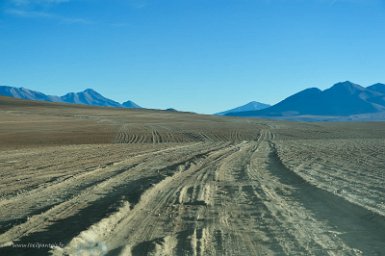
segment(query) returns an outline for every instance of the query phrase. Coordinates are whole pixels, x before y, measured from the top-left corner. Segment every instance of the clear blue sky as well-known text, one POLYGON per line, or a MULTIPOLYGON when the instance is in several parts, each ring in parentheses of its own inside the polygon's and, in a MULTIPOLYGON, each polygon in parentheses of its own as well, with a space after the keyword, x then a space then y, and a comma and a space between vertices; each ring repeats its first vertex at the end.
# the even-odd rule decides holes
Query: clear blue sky
POLYGON ((80 91, 90 87, 111 98, 120 102, 130 99, 145 107, 156 108, 173 108, 213 114, 254 100, 272 104, 302 89, 315 86, 324 89, 339 81, 350 80, 365 86, 378 82, 385 82, 385 0, 379 0, 63 0, 0 0, 0 84, 24 87, 59 96, 70 91, 80 91))

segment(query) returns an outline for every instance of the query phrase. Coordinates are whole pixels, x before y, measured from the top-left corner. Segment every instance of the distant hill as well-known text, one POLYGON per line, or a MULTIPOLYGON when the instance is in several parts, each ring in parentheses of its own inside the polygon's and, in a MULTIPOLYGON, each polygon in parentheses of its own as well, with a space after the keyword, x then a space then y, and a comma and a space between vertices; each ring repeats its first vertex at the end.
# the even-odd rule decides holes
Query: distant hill
POLYGON ((141 107, 132 101, 128 100, 130 101, 127 101, 123 103, 122 104, 123 107, 128 108, 141 108, 141 107))
POLYGON ((223 112, 218 113, 215 115, 223 115, 234 114, 240 112, 253 111, 265 109, 269 107, 270 107, 270 105, 254 101, 253 101, 239 107, 234 108, 223 112))
POLYGON ((257 111, 248 111, 225 114, 231 116, 258 117, 271 117, 281 119, 287 119, 305 116, 312 118, 320 118, 320 116, 335 117, 344 117, 349 116, 385 112, 385 93, 383 93, 385 86, 381 84, 378 84, 365 88, 359 85, 346 81, 347 82, 337 83, 330 88, 323 91, 317 88, 312 88, 306 89, 289 97, 278 103, 268 108, 257 111))
POLYGON ((68 103, 73 104, 79 104, 95 106, 111 107, 132 108, 141 108, 140 106, 131 101, 128 101, 122 104, 107 98, 92 89, 87 89, 82 92, 74 93, 72 92, 60 97, 58 96, 52 96, 39 92, 23 88, 19 88, 7 86, 0 86, 0 95, 5 96, 23 99, 39 101, 58 102, 68 103))
POLYGON ((172 108, 168 108, 166 109, 165 110, 165 111, 174 112, 178 112, 176 109, 172 108))

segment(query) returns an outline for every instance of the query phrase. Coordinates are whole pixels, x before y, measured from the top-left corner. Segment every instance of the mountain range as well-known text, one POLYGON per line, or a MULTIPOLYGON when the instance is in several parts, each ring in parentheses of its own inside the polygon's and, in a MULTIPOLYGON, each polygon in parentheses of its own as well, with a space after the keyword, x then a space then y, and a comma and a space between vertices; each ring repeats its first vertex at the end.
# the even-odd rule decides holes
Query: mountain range
POLYGON ((355 120, 366 119, 368 114, 372 117, 368 119, 383 119, 385 111, 385 84, 376 84, 366 88, 348 81, 334 84, 331 88, 325 90, 321 90, 317 88, 308 88, 293 95, 270 107, 260 110, 242 111, 226 113, 225 116, 254 117, 262 117, 278 119, 299 120, 349 120, 348 116, 355 120))
POLYGON ((0 95, 5 96, 23 99, 40 101, 57 102, 67 103, 74 104, 79 104, 95 106, 111 107, 126 108, 142 108, 132 101, 128 101, 121 104, 105 97, 100 94, 92 89, 87 89, 81 92, 75 93, 71 92, 66 94, 62 96, 53 96, 47 95, 43 93, 31 90, 24 88, 19 88, 7 86, 0 86, 0 95))
MULTIPOLYGON (((317 88, 309 88, 292 95, 272 106, 262 103, 254 101, 239 107, 218 113, 215 115, 243 117, 250 117, 306 121, 368 121, 385 120, 385 84, 379 83, 366 87, 347 81, 336 84, 325 90, 321 90, 317 88)), ((7 86, 0 86, 0 95, 17 98, 31 100, 77 104, 96 106, 124 108, 142 108, 133 101, 128 101, 120 103, 105 97, 92 89, 87 89, 81 92, 75 93, 71 92, 61 96, 53 96, 24 88, 19 88, 7 86)), ((169 109, 169 111, 174 111, 174 109, 169 109)))

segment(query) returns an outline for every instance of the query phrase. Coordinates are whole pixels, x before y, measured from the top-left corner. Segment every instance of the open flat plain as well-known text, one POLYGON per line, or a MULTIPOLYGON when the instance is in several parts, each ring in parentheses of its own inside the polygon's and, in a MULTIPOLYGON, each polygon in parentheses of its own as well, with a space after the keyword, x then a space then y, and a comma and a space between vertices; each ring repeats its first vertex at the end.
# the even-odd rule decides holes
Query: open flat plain
POLYGON ((25 101, 0 97, 0 255, 385 255, 385 123, 306 123, 229 118, 178 112, 100 108, 25 101))

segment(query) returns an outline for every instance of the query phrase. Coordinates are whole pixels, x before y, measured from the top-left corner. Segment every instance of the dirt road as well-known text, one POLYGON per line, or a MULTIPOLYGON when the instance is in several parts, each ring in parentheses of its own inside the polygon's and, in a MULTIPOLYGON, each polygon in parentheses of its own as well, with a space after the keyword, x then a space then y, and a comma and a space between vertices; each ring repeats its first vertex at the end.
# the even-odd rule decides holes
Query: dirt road
POLYGON ((26 188, 24 192, 5 196, 0 202, 2 210, 0 215, 3 232, 0 236, 0 241, 3 245, 37 243, 61 243, 62 247, 50 249, 23 249, 7 246, 0 249, 4 254, 39 255, 44 252, 56 255, 346 255, 383 255, 385 242, 385 218, 377 214, 311 184, 283 165, 277 155, 272 132, 264 130, 257 141, 245 141, 237 143, 196 143, 152 149, 137 153, 122 161, 115 162, 86 172, 72 173, 70 177, 56 179, 36 187, 26 188))

